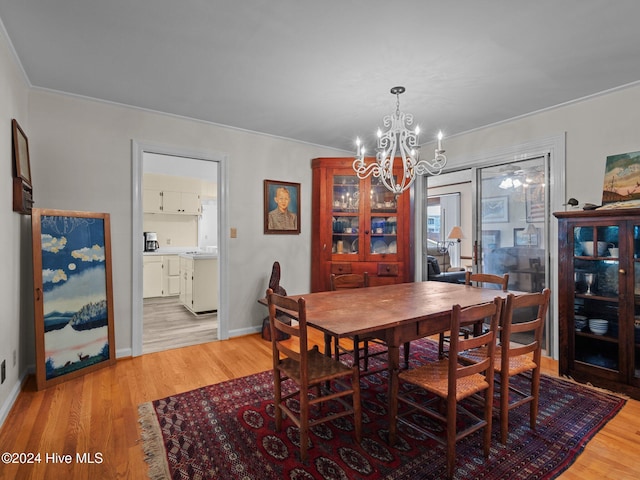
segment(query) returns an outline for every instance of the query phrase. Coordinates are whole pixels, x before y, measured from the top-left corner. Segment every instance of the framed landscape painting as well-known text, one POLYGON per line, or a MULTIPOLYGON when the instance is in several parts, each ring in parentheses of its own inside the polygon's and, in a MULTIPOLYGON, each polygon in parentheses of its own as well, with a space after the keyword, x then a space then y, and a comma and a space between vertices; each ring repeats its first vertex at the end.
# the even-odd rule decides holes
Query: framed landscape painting
POLYGON ((32 231, 34 278, 34 297, 37 388, 41 389, 115 363, 111 261, 110 214, 40 209, 32 209, 32 231))
POLYGON ((607 156, 604 180, 602 200, 602 204, 617 208, 636 207, 640 206, 640 151, 607 156))

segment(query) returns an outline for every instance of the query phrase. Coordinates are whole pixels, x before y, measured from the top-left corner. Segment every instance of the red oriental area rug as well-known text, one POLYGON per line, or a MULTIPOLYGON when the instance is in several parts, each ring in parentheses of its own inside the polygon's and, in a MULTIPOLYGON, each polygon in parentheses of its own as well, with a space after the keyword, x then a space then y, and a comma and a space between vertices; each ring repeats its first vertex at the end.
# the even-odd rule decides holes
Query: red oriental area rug
MULTIPOLYGON (((154 479, 401 479, 440 479, 445 477, 446 463, 443 449, 433 441, 401 426, 399 442, 391 448, 387 443, 387 427, 386 372, 362 378, 363 439, 360 445, 355 440, 350 419, 342 419, 332 424, 323 424, 311 430, 309 460, 306 465, 299 462, 298 429, 286 419, 281 432, 274 432, 272 372, 266 372, 209 386, 140 405, 139 410, 150 477, 154 479)), ((528 405, 511 411, 509 439, 505 446, 499 442, 499 419, 493 421, 493 438, 490 458, 485 462, 482 453, 480 431, 457 443, 456 479, 553 479, 571 465, 590 439, 621 409, 625 402, 622 398, 581 385, 542 375, 540 406, 537 428, 534 432, 529 428, 528 405)), ((428 339, 411 342, 411 364, 415 366, 435 358, 437 346, 428 339)))

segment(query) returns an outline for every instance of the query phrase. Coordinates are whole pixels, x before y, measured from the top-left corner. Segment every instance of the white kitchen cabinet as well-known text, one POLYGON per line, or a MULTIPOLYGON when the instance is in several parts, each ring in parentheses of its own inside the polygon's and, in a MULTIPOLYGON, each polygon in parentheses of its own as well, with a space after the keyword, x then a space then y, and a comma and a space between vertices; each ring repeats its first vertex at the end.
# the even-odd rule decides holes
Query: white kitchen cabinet
POLYGON ((179 258, 176 253, 175 255, 145 255, 143 258, 143 298, 160 297, 175 296, 180 294, 180 267, 179 258))
POLYGON ((180 271, 180 290, 179 297, 180 303, 187 305, 191 305, 192 301, 192 280, 192 276, 193 264, 191 259, 184 256, 180 255, 179 259, 180 271), (187 277, 189 280, 189 288, 187 291, 187 277))
POLYGON ((143 298, 157 297, 161 297, 163 293, 163 260, 162 256, 143 256, 143 298))
POLYGON ((162 192, 163 205, 162 209, 163 213, 176 214, 186 214, 197 215, 201 213, 200 196, 196 193, 192 192, 172 191, 166 190, 162 192))
POLYGON ((201 212, 201 199, 202 183, 200 179, 156 174, 144 174, 143 183, 143 211, 146 213, 157 213, 191 215, 199 215, 201 212))
POLYGON ((163 209, 162 191, 154 189, 143 189, 143 211, 146 213, 163 213, 162 207, 163 209))
POLYGON ((199 313, 218 310, 218 276, 217 257, 210 255, 180 255, 180 300, 186 308, 195 313, 199 313))
POLYGON ((163 268, 162 272, 163 278, 163 296, 175 296, 180 294, 180 263, 178 255, 163 255, 163 268))

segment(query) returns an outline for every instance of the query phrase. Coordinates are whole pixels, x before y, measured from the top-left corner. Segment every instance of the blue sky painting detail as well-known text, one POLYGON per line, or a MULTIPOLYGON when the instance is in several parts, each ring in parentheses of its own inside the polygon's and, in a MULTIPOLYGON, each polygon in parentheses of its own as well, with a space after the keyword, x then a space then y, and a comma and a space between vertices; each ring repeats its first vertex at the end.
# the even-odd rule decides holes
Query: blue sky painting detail
POLYGON ((99 218, 82 218, 66 216, 41 216, 42 275, 44 296, 44 339, 47 380, 109 359, 107 294, 105 260, 105 239, 104 220, 99 218))

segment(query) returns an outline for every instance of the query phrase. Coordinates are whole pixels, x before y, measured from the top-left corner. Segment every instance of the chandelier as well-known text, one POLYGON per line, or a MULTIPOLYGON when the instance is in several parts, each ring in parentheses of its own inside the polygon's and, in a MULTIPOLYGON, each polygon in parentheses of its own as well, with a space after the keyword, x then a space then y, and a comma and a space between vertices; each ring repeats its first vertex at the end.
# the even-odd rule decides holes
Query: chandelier
POLYGON ((377 145, 376 162, 366 165, 365 160, 365 147, 357 137, 356 144, 356 156, 352 166, 360 180, 372 175, 380 178, 385 187, 397 196, 411 187, 415 180, 417 175, 439 175, 446 164, 446 157, 442 148, 442 131, 438 133, 436 149, 433 160, 419 160, 420 148, 418 140, 420 130, 418 125, 413 131, 408 128, 413 124, 413 115, 401 112, 399 105, 399 95, 405 92, 405 87, 399 86, 391 88, 390 92, 396 96, 396 110, 394 114, 383 116, 383 125, 388 129, 384 132, 378 129, 377 134, 378 138, 377 145), (394 162, 397 157, 402 158, 403 172, 400 178, 396 179, 394 175, 394 162))

